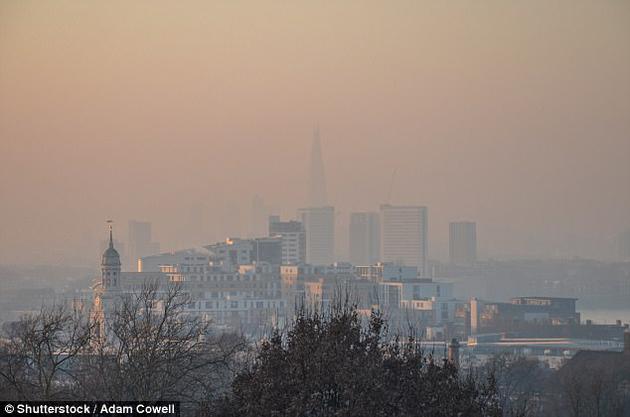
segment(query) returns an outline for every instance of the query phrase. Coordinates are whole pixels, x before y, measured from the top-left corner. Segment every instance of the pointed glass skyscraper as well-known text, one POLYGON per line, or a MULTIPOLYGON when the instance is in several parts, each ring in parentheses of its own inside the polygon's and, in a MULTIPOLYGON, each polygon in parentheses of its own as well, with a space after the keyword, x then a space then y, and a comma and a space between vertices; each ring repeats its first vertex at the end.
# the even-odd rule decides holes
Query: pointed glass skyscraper
POLYGON ((334 251, 335 239, 334 235, 335 221, 334 208, 328 205, 326 191, 325 177, 319 130, 318 125, 314 130, 310 165, 308 207, 298 210, 298 217, 304 226, 306 235, 306 262, 315 265, 328 265, 334 262, 334 251))

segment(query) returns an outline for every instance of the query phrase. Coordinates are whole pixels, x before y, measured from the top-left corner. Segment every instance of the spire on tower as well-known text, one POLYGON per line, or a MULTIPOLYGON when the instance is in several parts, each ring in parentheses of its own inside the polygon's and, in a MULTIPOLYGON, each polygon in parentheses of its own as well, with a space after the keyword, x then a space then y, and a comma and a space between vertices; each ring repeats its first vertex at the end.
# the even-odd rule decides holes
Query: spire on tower
POLYGON ((118 251, 114 248, 113 239, 113 226, 112 228, 113 220, 106 220, 109 228, 109 243, 108 247, 105 251, 102 256, 101 267, 114 267, 120 270, 120 257, 118 251))
POLYGON ((111 220, 107 220, 107 221, 109 228, 109 248, 113 248, 113 221, 111 220))

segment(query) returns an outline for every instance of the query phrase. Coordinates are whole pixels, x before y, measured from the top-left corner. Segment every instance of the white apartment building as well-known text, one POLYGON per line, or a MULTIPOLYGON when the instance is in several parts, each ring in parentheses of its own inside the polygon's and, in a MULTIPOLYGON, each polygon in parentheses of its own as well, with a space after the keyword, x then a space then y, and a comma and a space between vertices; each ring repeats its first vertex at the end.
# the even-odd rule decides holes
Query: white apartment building
POLYGON ((425 324, 433 325, 445 323, 454 320, 456 308, 461 302, 453 298, 453 283, 439 282, 428 279, 416 279, 405 281, 386 281, 379 283, 378 297, 381 308, 396 318, 406 317, 404 313, 425 324))
POLYGON ((138 272, 160 272, 163 266, 181 265, 186 267, 190 270, 206 268, 210 262, 210 253, 204 249, 188 249, 184 250, 164 253, 156 255, 145 256, 138 259, 138 272))
POLYGON ((94 286, 94 314, 104 320, 110 310, 118 299, 126 294, 139 293, 146 284, 158 284, 161 289, 173 283, 180 283, 185 293, 190 296, 187 312, 211 321, 216 327, 242 331, 246 334, 255 335, 261 328, 283 324, 286 316, 287 305, 283 297, 279 267, 263 263, 226 268, 221 265, 213 265, 210 254, 193 250, 183 251, 145 258, 140 264, 147 271, 139 272, 121 272, 120 256, 114 246, 110 230, 109 245, 102 256, 100 281, 94 286))

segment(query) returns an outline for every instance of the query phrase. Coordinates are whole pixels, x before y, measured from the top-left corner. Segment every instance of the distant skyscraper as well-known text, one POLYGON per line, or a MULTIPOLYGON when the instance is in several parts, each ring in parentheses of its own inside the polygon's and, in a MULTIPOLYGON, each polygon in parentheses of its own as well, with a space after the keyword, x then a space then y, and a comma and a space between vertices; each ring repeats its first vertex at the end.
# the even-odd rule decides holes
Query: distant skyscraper
POLYGON ((459 265, 470 265, 477 261, 477 248, 476 223, 472 222, 451 222, 449 225, 449 257, 451 263, 459 265))
POLYGON ((265 206, 264 201, 259 195, 255 195, 252 201, 250 222, 249 233, 249 238, 261 237, 266 236, 267 232, 267 224, 269 213, 269 209, 265 206))
POLYGON ((311 154, 309 181, 309 201, 308 203, 310 207, 323 207, 328 204, 327 199, 325 174, 321 147, 320 138, 319 127, 315 127, 314 133, 311 154))
POLYGON ((630 230, 626 230, 618 235, 616 239, 617 259, 620 261, 630 261, 630 230))
POLYGON ((428 231, 427 208, 419 206, 402 206, 382 205, 380 218, 381 224, 381 257, 384 262, 395 262, 418 267, 418 273, 422 276, 427 276, 428 272, 427 266, 428 250, 428 231))
POLYGON ((138 271, 138 258, 146 256, 156 254, 159 252, 159 243, 152 241, 152 226, 150 222, 130 220, 128 229, 129 237, 128 235, 129 267, 131 271, 138 271))
POLYGON ((379 214, 374 212, 365 212, 361 213, 350 213, 349 240, 349 248, 350 262, 354 265, 372 265, 380 260, 380 227, 379 214))
POLYGON ((334 246, 335 238, 334 234, 335 224, 334 207, 327 206, 325 207, 315 207, 300 209, 298 211, 298 216, 301 220, 306 232, 306 262, 315 265, 328 265, 334 263, 334 246))
POLYGON ((298 265, 306 262, 306 236, 304 227, 302 223, 298 221, 281 221, 279 216, 269 216, 269 237, 281 237, 282 241, 282 264, 287 265, 298 265))

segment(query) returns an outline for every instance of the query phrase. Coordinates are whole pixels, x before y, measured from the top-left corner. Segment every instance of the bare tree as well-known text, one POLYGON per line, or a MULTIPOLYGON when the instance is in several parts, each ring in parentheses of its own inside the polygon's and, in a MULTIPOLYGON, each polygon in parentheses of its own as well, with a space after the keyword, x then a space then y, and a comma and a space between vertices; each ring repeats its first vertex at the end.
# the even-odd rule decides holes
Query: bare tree
POLYGON ((87 398, 111 400, 142 400, 146 401, 175 400, 197 404, 208 400, 228 386, 231 380, 232 366, 238 353, 245 348, 245 340, 232 334, 212 334, 209 321, 186 313, 186 306, 192 301, 181 284, 170 284, 164 288, 153 282, 145 284, 139 292, 121 296, 110 311, 105 314, 105 331, 103 337, 93 345, 92 353, 84 358, 84 379, 81 385, 87 398))
POLYGON ((493 355, 485 365, 483 371, 495 377, 496 381, 498 398, 505 417, 531 417, 541 415, 542 411, 542 403, 541 398, 544 393, 544 382, 547 377, 548 371, 544 368, 539 360, 508 352, 493 355))
POLYGON ((571 417, 614 417, 628 415, 630 404, 627 387, 624 382, 623 371, 615 368, 614 364, 600 361, 585 362, 576 367, 567 366, 558 373, 558 377, 555 381, 554 390, 557 395, 557 402, 564 412, 558 412, 559 415, 565 415, 571 417))
POLYGON ((52 400, 72 398, 72 387, 75 381, 74 362, 89 345, 93 327, 82 307, 70 307, 65 304, 44 308, 38 313, 25 316, 8 328, 6 341, 0 353, 0 376, 7 391, 2 395, 8 398, 14 398, 28 400, 52 400))

